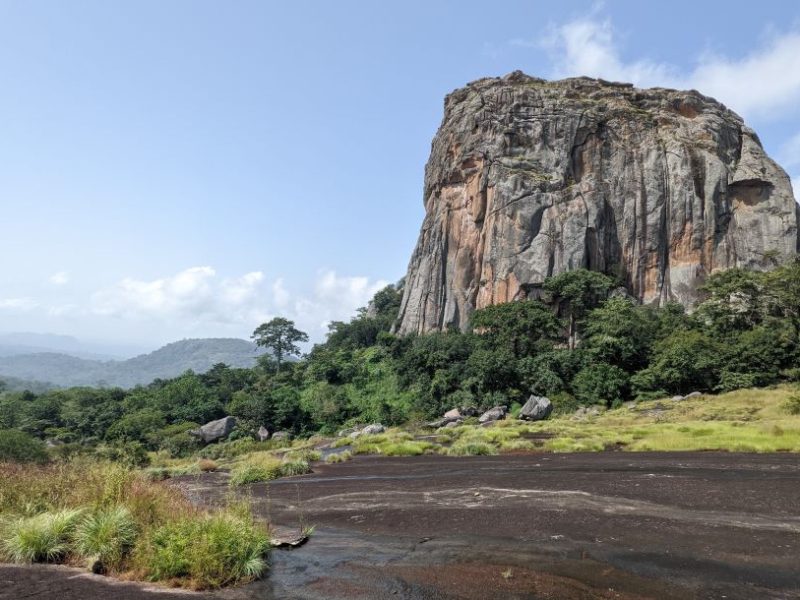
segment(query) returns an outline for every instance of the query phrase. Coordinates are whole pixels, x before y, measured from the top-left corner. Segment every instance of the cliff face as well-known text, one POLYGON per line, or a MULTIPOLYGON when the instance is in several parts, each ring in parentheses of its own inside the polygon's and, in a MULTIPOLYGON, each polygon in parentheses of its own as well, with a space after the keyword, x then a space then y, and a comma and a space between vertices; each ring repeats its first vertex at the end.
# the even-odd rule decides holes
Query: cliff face
POLYGON ((584 78, 549 82, 516 72, 505 77, 479 80, 446 96, 444 120, 434 139, 426 168, 424 197, 426 216, 408 269, 398 328, 400 333, 422 332, 455 326, 464 329, 474 309, 537 295, 546 277, 579 267, 622 275, 631 294, 647 304, 676 300, 690 306, 697 297, 697 288, 708 274, 732 267, 765 268, 793 257, 798 250, 798 211, 786 173, 765 154, 755 133, 744 125, 742 119, 719 103, 696 92, 638 88, 584 78))

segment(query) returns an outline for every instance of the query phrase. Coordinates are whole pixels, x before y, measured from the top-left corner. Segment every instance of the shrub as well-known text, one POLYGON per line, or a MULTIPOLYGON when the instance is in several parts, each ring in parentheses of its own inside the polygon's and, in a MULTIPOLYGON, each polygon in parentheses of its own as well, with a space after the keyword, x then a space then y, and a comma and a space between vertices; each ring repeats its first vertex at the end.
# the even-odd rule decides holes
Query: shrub
POLYGON ((0 461, 29 462, 45 462, 48 458, 44 444, 38 439, 24 432, 14 429, 4 429, 0 431, 0 461))
POLYGON ((266 568, 265 556, 269 548, 269 538, 266 532, 256 527, 252 520, 228 514, 214 515, 196 515, 163 525, 154 531, 140 552, 137 548, 136 562, 153 581, 188 578, 195 589, 219 588, 225 585, 249 581, 261 575, 266 568))
POLYGON ((200 459, 197 464, 198 467, 201 472, 212 472, 217 470, 218 466, 216 462, 212 460, 208 459, 200 459))
POLYGON ((71 536, 82 514, 82 510, 63 510, 55 512, 46 512, 30 517, 21 517, 13 521, 7 526, 2 539, 2 553, 11 561, 20 563, 41 561, 52 562, 63 559, 68 552, 71 536))
POLYGON ((614 401, 622 399, 627 392, 629 381, 627 373, 618 367, 606 363, 598 362, 586 366, 578 373, 573 381, 573 387, 578 398, 586 404, 602 403, 610 407, 614 401))
POLYGON ((800 393, 795 393, 790 396, 786 401, 784 405, 785 409, 792 415, 800 415, 800 393))
POLYGON ((81 555, 93 561, 96 560, 100 562, 104 571, 120 568, 124 557, 135 544, 137 533, 137 527, 129 510, 122 506, 115 506, 111 508, 97 511, 91 514, 78 524, 74 536, 76 550, 81 555))

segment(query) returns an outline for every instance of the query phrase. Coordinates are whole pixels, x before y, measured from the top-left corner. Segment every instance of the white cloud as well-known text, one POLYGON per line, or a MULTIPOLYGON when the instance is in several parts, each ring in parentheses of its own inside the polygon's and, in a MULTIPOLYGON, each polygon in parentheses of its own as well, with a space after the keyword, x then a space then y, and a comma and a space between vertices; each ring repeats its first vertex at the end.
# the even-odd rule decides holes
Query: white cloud
POLYGON ((51 275, 48 280, 51 284, 59 286, 67 284, 69 282, 70 278, 69 272, 65 271, 60 271, 51 275))
MULTIPOLYGON (((324 271, 319 274, 311 293, 293 299, 282 286, 278 286, 288 316, 294 320, 315 339, 321 339, 331 321, 347 320, 354 315, 357 308, 365 306, 375 293, 389 283, 383 280, 371 281, 366 277, 338 276, 335 271, 324 271)), ((275 293, 277 301, 279 294, 275 293)))
POLYGON ((126 278, 110 288, 96 293, 92 299, 94 311, 101 315, 129 318, 176 318, 199 322, 233 323, 250 321, 259 315, 259 303, 265 301, 259 292, 264 275, 260 272, 249 273, 234 279, 218 278, 214 268, 207 266, 189 268, 174 275, 148 281, 126 278))
MULTIPOLYGON (((745 116, 775 116, 776 112, 794 109, 800 100, 800 32, 794 31, 781 34, 772 33, 770 37, 741 58, 733 59, 710 53, 703 54, 691 72, 683 73, 674 65, 645 59, 627 61, 622 58, 611 20, 590 16, 552 27, 549 35, 541 45, 549 51, 555 66, 553 76, 562 77, 583 75, 613 80, 631 82, 640 87, 658 86, 685 89, 693 88, 720 101, 745 116)), ((511 40, 514 45, 530 45, 525 41, 511 40)))
POLYGON ((330 270, 321 272, 311 290, 306 293, 295 294, 288 290, 283 279, 279 278, 268 284, 262 272, 254 271, 235 278, 221 278, 212 266, 191 267, 174 275, 151 280, 125 278, 112 287, 97 292, 92 299, 93 312, 97 315, 122 318, 130 320, 168 320, 171 327, 186 326, 187 331, 194 332, 219 325, 236 328, 240 335, 246 335, 259 324, 277 315, 293 319, 300 329, 307 331, 314 340, 321 340, 331 320, 345 320, 352 316, 358 307, 366 305, 374 293, 386 285, 386 281, 371 281, 365 277, 343 277, 330 270))
POLYGON ((38 303, 34 300, 30 298, 7 298, 5 299, 0 299, 0 310, 21 311, 29 311, 38 307, 38 303))

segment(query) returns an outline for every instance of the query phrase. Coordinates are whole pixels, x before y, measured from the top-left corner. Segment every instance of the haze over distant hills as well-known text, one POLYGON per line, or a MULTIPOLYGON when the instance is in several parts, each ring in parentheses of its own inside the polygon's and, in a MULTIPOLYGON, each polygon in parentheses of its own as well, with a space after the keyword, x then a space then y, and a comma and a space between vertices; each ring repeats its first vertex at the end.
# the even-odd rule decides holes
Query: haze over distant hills
POLYGON ((45 382, 64 387, 73 386, 83 386, 132 387, 138 384, 146 384, 158 378, 169 378, 177 376, 190 369, 198 373, 205 372, 218 362, 234 367, 251 367, 255 365, 257 356, 263 352, 247 340, 231 338, 209 338, 205 339, 188 339, 171 343, 153 352, 124 360, 101 360, 77 356, 70 353, 49 351, 28 353, 13 353, 11 345, 0 345, 0 378, 9 377, 31 381, 45 382))
POLYGON ((151 349, 140 345, 126 345, 80 340, 72 336, 49 333, 15 332, 0 333, 0 357, 5 356, 46 352, 56 352, 84 358, 102 360, 111 360, 126 359, 146 352, 151 349))

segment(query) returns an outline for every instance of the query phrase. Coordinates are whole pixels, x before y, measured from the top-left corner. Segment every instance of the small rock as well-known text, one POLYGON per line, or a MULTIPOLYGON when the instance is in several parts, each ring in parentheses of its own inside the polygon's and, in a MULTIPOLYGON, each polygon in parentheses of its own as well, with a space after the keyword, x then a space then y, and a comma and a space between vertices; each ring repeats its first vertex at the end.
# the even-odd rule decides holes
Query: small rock
POLYGON ((271 439, 274 441, 288 441, 292 439, 292 433, 285 431, 277 431, 272 435, 271 439))
POLYGON ((507 406, 497 406, 488 410, 481 415, 478 420, 482 424, 490 423, 504 418, 506 414, 507 410, 507 406))
POLYGON ((273 547, 283 548, 292 547, 297 547, 303 544, 309 539, 309 535, 305 531, 287 528, 273 528, 271 532, 272 536, 270 542, 273 547))
POLYGON ((444 427, 448 428, 452 428, 456 427, 460 425, 462 421, 460 420, 454 420, 445 424, 444 427))
POLYGON ((672 397, 671 396, 671 401, 676 401, 674 402, 682 401, 684 398, 684 396, 680 395, 676 395, 672 397))

